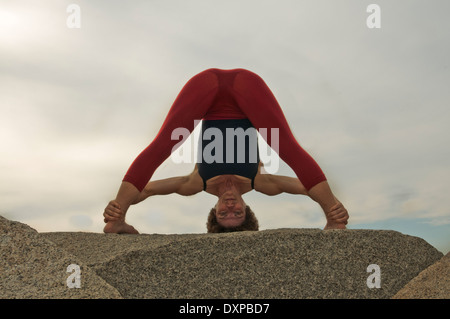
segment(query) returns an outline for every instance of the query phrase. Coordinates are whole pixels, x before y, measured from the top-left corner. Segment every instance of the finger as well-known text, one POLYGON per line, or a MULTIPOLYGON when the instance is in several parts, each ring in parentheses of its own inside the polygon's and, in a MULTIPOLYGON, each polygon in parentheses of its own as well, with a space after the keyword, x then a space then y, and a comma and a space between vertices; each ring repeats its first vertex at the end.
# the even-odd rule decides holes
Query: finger
POLYGON ((343 219, 338 219, 334 220, 335 222, 340 223, 348 224, 348 218, 341 218, 343 219))
POLYGON ((108 207, 108 211, 114 214, 118 215, 122 215, 122 211, 120 209, 112 207, 108 207))
POLYGON ((346 212, 343 214, 337 215, 330 219, 332 219, 336 221, 348 220, 349 218, 349 216, 347 212, 346 212))
POLYGON ((120 218, 112 217, 113 216, 104 215, 104 221, 107 222, 112 221, 116 221, 120 220, 120 218))
POLYGON ((343 213, 336 214, 328 217, 328 219, 330 219, 335 221, 342 220, 350 218, 349 217, 347 212, 341 212, 343 213))
POLYGON ((110 218, 119 219, 121 218, 121 214, 113 213, 115 212, 110 212, 106 211, 104 214, 105 217, 110 218))
POLYGON ((342 204, 338 203, 336 204, 330 208, 330 212, 331 212, 340 208, 341 206, 342 208, 342 204))
POLYGON ((120 209, 120 204, 115 200, 113 200, 109 202, 110 205, 116 208, 120 209))
POLYGON ((122 214, 122 210, 119 208, 115 207, 111 205, 108 205, 105 209, 105 211, 108 211, 113 212, 118 214, 122 214))
POLYGON ((336 205, 332 207, 329 211, 329 214, 336 214, 336 213, 344 210, 346 211, 345 207, 341 204, 336 204, 336 205))
POLYGON ((328 214, 329 217, 334 217, 343 215, 347 214, 347 211, 344 209, 341 209, 333 211, 328 214))
POLYGON ((118 213, 113 210, 112 210, 107 207, 105 210, 103 215, 106 217, 120 218, 123 215, 119 213, 118 213))
POLYGON ((346 210, 342 210, 340 211, 336 211, 333 215, 334 217, 338 217, 348 215, 348 212, 346 210))

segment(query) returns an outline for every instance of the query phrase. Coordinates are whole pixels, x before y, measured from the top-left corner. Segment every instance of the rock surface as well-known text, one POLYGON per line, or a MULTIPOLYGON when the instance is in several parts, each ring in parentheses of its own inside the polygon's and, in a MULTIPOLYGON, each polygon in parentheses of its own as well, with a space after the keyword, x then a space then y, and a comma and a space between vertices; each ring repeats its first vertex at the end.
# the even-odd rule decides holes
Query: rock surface
POLYGON ((0 218, 1 286, 0 298, 215 298, 277 298, 281 299, 322 298, 391 298, 420 273, 441 259, 443 255, 422 239, 393 231, 377 230, 349 230, 281 229, 221 234, 198 234, 164 235, 155 234, 127 235, 75 232, 38 233, 26 225, 0 218), (70 274, 66 272, 67 265, 74 263, 81 266, 81 289, 67 288, 66 280, 70 274), (380 270, 381 288, 369 288, 367 283, 377 274, 366 269, 372 264, 378 265, 380 270))
POLYGON ((450 253, 447 253, 441 260, 424 270, 416 277, 411 280, 407 285, 394 295, 393 299, 450 299, 450 253))
MULTIPOLYGON (((33 229, 22 223, 10 221, 0 216, 0 298, 41 299, 74 298, 122 298, 119 292, 100 277, 79 258, 72 255, 41 236, 33 229), (67 267, 72 264, 80 265, 81 277, 81 288, 68 288, 67 279, 76 271, 67 272, 67 267)), ((71 282, 75 283, 75 279, 71 282)))

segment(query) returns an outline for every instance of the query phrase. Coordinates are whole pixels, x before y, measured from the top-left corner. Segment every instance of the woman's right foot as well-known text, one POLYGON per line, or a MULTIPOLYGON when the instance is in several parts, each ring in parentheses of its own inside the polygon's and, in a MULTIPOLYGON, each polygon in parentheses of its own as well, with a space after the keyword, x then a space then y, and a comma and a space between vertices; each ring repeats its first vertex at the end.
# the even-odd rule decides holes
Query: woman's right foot
POLYGON ((343 223, 339 223, 327 222, 326 227, 325 225, 324 230, 333 229, 346 229, 346 225, 343 223))
POLYGON ((139 234, 139 232, 132 226, 128 224, 124 221, 118 220, 120 221, 111 221, 107 222, 103 230, 105 234, 106 233, 127 234, 139 234))

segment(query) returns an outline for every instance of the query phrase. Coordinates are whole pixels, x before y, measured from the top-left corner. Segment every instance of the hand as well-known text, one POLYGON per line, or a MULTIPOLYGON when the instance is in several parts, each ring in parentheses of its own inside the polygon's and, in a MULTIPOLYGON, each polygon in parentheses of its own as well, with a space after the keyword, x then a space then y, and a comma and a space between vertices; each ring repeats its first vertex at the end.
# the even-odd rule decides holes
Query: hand
POLYGON ((342 223, 346 225, 348 222, 349 217, 347 209, 344 207, 342 203, 338 202, 337 204, 332 207, 330 211, 326 216, 328 221, 330 221, 334 223, 342 223))
POLYGON ((103 214, 105 223, 112 221, 124 220, 125 219, 125 215, 121 209, 120 204, 115 200, 111 200, 113 201, 110 201, 105 209, 103 214))

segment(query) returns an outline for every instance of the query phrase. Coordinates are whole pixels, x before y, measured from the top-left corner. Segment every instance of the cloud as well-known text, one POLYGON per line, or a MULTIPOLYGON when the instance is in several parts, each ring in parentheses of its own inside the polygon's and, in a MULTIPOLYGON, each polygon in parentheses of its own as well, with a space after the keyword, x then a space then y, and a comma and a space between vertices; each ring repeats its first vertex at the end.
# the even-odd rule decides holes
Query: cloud
POLYGON ((87 228, 89 228, 93 223, 93 221, 90 216, 84 215, 74 215, 69 218, 70 225, 71 224, 76 228, 80 229, 81 230, 87 228))
MULTIPOLYGON (((415 218, 433 225, 448 225, 447 199, 450 161, 448 123, 450 112, 447 106, 450 96, 446 86, 450 81, 447 7, 449 1, 437 1, 425 4, 419 1, 379 1, 382 11, 382 29, 370 31, 365 24, 367 4, 356 1, 281 1, 231 1, 223 2, 187 1, 140 1, 125 5, 121 2, 98 3, 79 1, 81 12, 81 29, 67 29, 66 24, 68 2, 53 1, 37 5, 22 1, 9 1, 0 10, 0 127, 2 154, 0 161, 2 181, 0 188, 1 213, 26 221, 45 231, 87 229, 98 232, 103 228, 102 212, 108 201, 114 197, 125 171, 139 153, 155 136, 171 104, 181 88, 191 76, 209 67, 229 68, 244 67, 259 73, 277 97, 300 144, 315 158, 324 170, 334 191, 349 210, 353 224, 415 218)), ((216 201, 213 196, 203 194, 190 198, 173 195, 154 198, 131 208, 129 216, 130 222, 143 232, 203 232, 209 207, 216 201)), ((246 198, 265 228, 284 227, 324 227, 324 218, 319 206, 306 197, 292 196, 267 197, 252 192, 246 198)), ((192 165, 175 165, 169 159, 155 172, 154 179, 190 173, 192 165)), ((289 168, 282 164, 280 174, 295 176, 289 168)))

